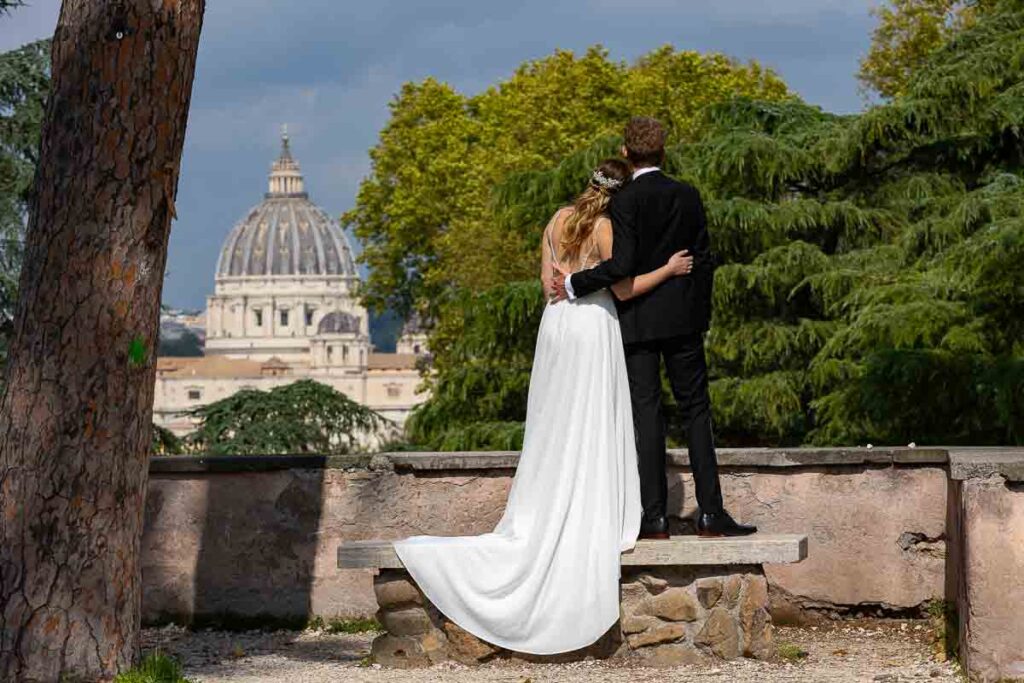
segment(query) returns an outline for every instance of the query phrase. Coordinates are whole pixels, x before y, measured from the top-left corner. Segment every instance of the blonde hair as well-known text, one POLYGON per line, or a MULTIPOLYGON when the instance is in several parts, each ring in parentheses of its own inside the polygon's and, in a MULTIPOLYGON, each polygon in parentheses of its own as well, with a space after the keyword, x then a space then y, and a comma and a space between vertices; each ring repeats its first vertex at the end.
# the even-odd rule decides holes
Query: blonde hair
POLYGON ((607 159, 599 165, 586 189, 574 201, 571 211, 565 221, 559 242, 559 252, 567 263, 578 263, 585 245, 591 240, 595 226, 600 218, 606 215, 611 196, 625 186, 630 177, 630 168, 624 161, 617 159, 607 159))

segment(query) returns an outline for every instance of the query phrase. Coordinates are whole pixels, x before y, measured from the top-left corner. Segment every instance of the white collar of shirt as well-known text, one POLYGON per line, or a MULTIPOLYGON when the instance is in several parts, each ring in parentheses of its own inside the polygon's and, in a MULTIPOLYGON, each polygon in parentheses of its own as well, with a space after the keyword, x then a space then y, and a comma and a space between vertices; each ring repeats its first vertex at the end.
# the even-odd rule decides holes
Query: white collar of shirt
POLYGON ((634 180, 642 175, 647 173, 662 170, 656 166, 651 166, 649 167, 644 167, 636 170, 633 174, 632 179, 634 180))

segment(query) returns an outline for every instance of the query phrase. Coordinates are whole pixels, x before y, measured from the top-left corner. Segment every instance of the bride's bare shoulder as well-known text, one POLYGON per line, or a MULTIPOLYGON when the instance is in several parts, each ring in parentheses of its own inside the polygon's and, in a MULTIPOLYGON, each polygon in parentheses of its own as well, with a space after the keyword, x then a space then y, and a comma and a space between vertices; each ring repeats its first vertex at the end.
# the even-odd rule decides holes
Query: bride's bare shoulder
POLYGON ((576 209, 572 205, 569 205, 558 208, 549 222, 548 229, 554 231, 558 229, 565 220, 576 209))

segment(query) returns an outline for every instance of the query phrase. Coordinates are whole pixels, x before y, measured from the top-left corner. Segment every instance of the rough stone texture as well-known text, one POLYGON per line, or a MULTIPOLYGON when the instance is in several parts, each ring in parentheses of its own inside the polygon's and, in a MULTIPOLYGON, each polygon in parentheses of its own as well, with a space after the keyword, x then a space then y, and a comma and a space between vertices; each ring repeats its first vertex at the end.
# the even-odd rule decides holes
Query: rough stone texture
POLYGON ((634 649, 639 649, 651 645, 672 642, 678 640, 686 635, 686 625, 677 623, 672 623, 668 624, 664 624, 635 635, 627 636, 627 641, 630 647, 634 649))
POLYGON ((453 659, 465 663, 476 663, 484 660, 498 652, 499 648, 477 638, 449 620, 445 620, 443 629, 449 643, 449 653, 453 659))
POLYGON ((210 618, 261 616, 304 621, 312 616, 369 617, 377 610, 372 570, 338 570, 336 549, 344 541, 371 538, 398 538, 418 534, 473 534, 491 530, 502 515, 511 479, 508 473, 463 473, 426 477, 382 471, 327 469, 290 469, 277 471, 155 474, 150 478, 143 543, 143 623, 171 620, 187 623, 210 618))
MULTIPOLYGON (((514 462, 514 454, 459 455, 465 470, 370 466, 392 458, 324 458, 319 468, 310 460, 305 469, 283 469, 285 462, 247 456, 246 472, 224 458, 175 458, 174 472, 164 458, 154 464, 150 481, 143 546, 143 622, 190 621, 218 615, 269 616, 303 620, 313 616, 370 617, 377 608, 370 569, 337 569, 337 549, 343 541, 399 538, 417 534, 475 534, 492 530, 503 512, 513 469, 487 469, 476 461, 514 462)), ((808 534, 809 556, 800 565, 765 565, 774 603, 778 597, 797 608, 872 605, 911 608, 944 594, 942 550, 947 477, 941 466, 841 465, 806 467, 722 468, 723 490, 730 510, 742 519, 754 521, 766 532, 808 534), (906 550, 898 544, 900 537, 911 540, 906 550)), ((675 516, 692 513, 692 485, 687 471, 670 469, 670 505, 675 516)), ((801 449, 789 449, 785 458, 812 459, 801 449)), ((770 451, 757 451, 762 461, 770 451)), ((733 461, 747 451, 735 451, 733 461)))
POLYGON ((394 610, 381 608, 377 614, 377 618, 391 635, 398 636, 415 636, 425 634, 433 628, 430 618, 424 609, 420 607, 412 607, 404 609, 394 610))
POLYGON ((725 578, 723 592, 725 605, 730 608, 736 606, 742 587, 742 582, 740 576, 735 575, 725 578))
POLYGON ((424 605, 424 598, 414 583, 410 580, 405 572, 398 572, 390 570, 381 570, 380 576, 374 582, 374 591, 379 607, 397 607, 407 605, 424 605))
POLYGON ((638 614, 646 613, 668 621, 683 621, 687 622, 696 620, 700 606, 694 596, 684 590, 676 589, 667 591, 646 599, 639 609, 644 610, 638 614))
POLYGON ((1001 476, 954 483, 954 502, 959 552, 957 574, 957 611, 959 615, 961 658, 972 679, 980 681, 1024 680, 1024 547, 1024 486, 1006 482, 1001 476))
POLYGON ((983 479, 995 476, 999 476, 1010 482, 1024 482, 1024 448, 1013 448, 992 447, 988 448, 960 448, 950 449, 950 475, 953 480, 983 479))
MULTIPOLYGON (((376 662, 387 667, 419 667, 449 659, 472 665, 497 657, 554 663, 634 655, 649 666, 667 666, 733 659, 742 655, 766 659, 772 655, 772 623, 767 611, 767 584, 759 566, 719 566, 625 568, 619 622, 593 645, 574 652, 543 656, 512 652, 478 639, 449 620, 428 602, 417 606, 407 600, 409 589, 402 587, 402 599, 381 606, 377 617, 388 631, 373 642, 372 655, 376 662), (725 601, 708 610, 696 598, 698 587, 711 587, 734 583, 738 597, 729 607, 725 601)), ((408 584, 419 597, 423 595, 401 570, 384 570, 375 580, 375 587, 383 594, 397 593, 396 585, 408 584)))
POLYGON ((657 617, 642 615, 632 615, 627 617, 623 617, 620 622, 621 628, 624 635, 638 634, 658 625, 660 621, 657 617))
POLYGON ((741 652, 740 635, 739 628, 733 615, 723 607, 717 607, 712 609, 702 628, 695 638, 695 643, 709 647, 713 653, 722 659, 733 659, 739 656, 741 652))
POLYGON ((448 659, 447 642, 443 633, 435 631, 419 637, 402 637, 384 634, 374 639, 371 648, 371 655, 375 661, 386 662, 388 667, 401 668, 417 668, 430 666, 448 659))
MULTIPOLYGON (((721 470, 723 492, 727 508, 740 520, 757 524, 760 530, 769 533, 803 533, 808 535, 808 558, 797 564, 765 564, 765 573, 773 591, 773 608, 800 615, 804 609, 839 610, 866 604, 897 610, 916 608, 944 595, 944 559, 947 474, 939 467, 838 467, 747 471, 721 470), (905 549, 897 542, 907 531, 925 543, 939 544, 922 553, 918 542, 905 549)), ((681 519, 694 513, 692 478, 687 471, 670 471, 669 514, 681 519)))
POLYGON ((703 579, 697 582, 697 596, 702 606, 708 609, 713 608, 722 595, 723 585, 721 579, 715 578, 710 579, 703 579))
POLYGON ((743 654, 748 657, 760 659, 770 659, 774 654, 774 630, 772 626, 771 618, 767 610, 762 607, 753 612, 751 620, 747 622, 740 622, 745 636, 745 645, 743 654))

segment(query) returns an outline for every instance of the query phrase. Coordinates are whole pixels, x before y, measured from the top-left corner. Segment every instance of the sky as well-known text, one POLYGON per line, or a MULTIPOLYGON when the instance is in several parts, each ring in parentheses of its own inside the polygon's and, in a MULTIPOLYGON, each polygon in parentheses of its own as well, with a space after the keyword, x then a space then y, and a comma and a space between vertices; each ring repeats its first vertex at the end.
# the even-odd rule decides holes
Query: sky
MULTIPOLYGON (((336 217, 353 206, 360 181, 369 173, 368 153, 388 118, 388 105, 403 83, 433 76, 470 95, 510 76, 520 63, 548 55, 558 48, 582 52, 593 44, 605 45, 613 59, 632 61, 664 43, 683 49, 723 52, 742 61, 754 59, 776 70, 803 99, 833 112, 849 113, 865 107, 855 74, 874 25, 868 0, 519 0, 514 2, 491 0, 209 0, 205 13, 176 206, 179 215, 172 228, 163 301, 174 307, 203 308, 213 289, 214 270, 221 244, 233 225, 263 198, 270 164, 279 152, 281 125, 287 123, 294 155, 302 166, 311 199, 336 217)), ((52 34, 59 14, 60 0, 29 0, 0 21, 0 52, 52 34)))

